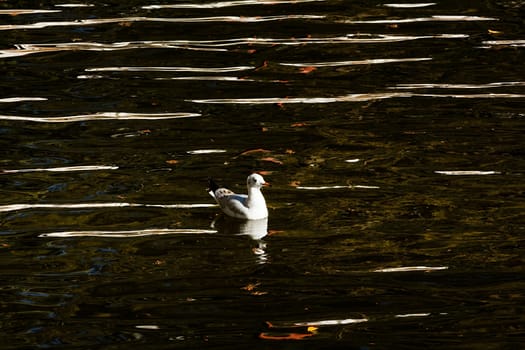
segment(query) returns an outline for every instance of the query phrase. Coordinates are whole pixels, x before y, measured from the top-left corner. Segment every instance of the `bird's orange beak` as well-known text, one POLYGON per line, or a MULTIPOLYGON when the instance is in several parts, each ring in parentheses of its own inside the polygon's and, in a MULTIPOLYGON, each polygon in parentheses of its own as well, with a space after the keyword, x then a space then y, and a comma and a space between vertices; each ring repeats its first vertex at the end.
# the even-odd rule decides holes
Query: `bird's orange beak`
POLYGON ((264 187, 268 187, 272 185, 268 182, 264 182, 263 185, 264 187))

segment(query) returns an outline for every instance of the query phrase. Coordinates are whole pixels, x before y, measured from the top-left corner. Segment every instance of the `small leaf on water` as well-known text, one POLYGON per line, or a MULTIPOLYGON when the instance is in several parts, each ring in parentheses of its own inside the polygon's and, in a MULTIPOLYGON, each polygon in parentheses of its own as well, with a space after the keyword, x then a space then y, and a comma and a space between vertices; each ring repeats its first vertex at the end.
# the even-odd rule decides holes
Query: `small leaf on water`
POLYGON ((308 74, 316 70, 318 68, 311 66, 307 66, 309 67, 304 67, 300 68, 300 73, 304 74, 308 74))
POLYGON ((169 159, 171 160, 166 160, 166 163, 170 165, 175 165, 179 163, 179 161, 175 159, 169 159))
POLYGON ((492 35, 499 35, 504 33, 501 31, 496 30, 488 29, 488 33, 492 35))
POLYGON ((266 149, 258 148, 259 149, 254 149, 243 151, 245 152, 240 153, 241 156, 250 155, 256 153, 269 153, 272 151, 266 149))
POLYGON ((273 162, 271 163, 282 165, 283 163, 283 162, 273 157, 263 157, 265 158, 261 158, 261 161, 273 162))
POLYGON ((303 127, 307 126, 307 123, 302 122, 299 122, 291 124, 291 127, 303 127))
POLYGON ((260 284, 260 282, 256 282, 258 283, 250 283, 243 287, 241 289, 245 290, 249 292, 254 291, 260 284))
POLYGON ((303 334, 299 333, 290 333, 279 335, 272 335, 268 333, 260 333, 259 337, 262 339, 271 340, 302 340, 308 337, 310 337, 314 335, 310 333, 303 334))

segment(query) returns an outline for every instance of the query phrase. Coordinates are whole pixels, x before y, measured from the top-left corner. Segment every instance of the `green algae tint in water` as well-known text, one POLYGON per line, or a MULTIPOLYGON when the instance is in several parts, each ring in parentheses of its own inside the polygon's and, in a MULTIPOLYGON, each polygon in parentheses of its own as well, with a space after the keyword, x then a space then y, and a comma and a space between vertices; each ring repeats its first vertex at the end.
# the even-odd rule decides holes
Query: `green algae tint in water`
POLYGON ((345 2, 307 0, 101 4, 25 4, 7 0, 0 10, 2 93, 0 97, 0 160, 2 195, 0 204, 1 348, 170 349, 174 348, 409 349, 517 349, 524 341, 523 251, 524 217, 523 173, 524 91, 522 3, 489 1, 482 4, 345 2), (205 189, 209 175, 235 191, 244 192, 246 175, 259 170, 273 186, 264 190, 270 213, 268 221, 247 223, 224 218, 205 189))

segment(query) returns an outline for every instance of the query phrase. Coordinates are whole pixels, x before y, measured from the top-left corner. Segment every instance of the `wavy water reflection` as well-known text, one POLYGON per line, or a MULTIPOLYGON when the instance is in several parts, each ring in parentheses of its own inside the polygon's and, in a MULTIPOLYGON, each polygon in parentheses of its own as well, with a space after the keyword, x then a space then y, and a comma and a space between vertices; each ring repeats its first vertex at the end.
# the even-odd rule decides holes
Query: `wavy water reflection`
POLYGON ((183 23, 199 23, 222 22, 254 23, 275 21, 304 19, 308 20, 323 19, 325 16, 311 15, 277 15, 275 16, 258 16, 254 17, 244 16, 221 16, 201 17, 179 18, 170 18, 136 17, 114 18, 88 19, 83 19, 71 21, 61 21, 39 22, 27 24, 5 25, 0 25, 0 31, 13 30, 23 30, 40 29, 52 27, 69 27, 86 26, 121 23, 148 22, 183 23))
POLYGON ((372 20, 341 20, 342 23, 353 24, 401 24, 408 23, 431 22, 461 22, 484 21, 497 21, 498 19, 493 17, 471 16, 445 15, 432 15, 434 16, 416 18, 396 19, 372 20))
POLYGON ((102 165, 89 165, 85 166, 68 166, 62 167, 40 168, 16 169, 0 169, 0 174, 30 173, 35 172, 78 172, 89 171, 112 170, 116 170, 120 168, 118 166, 102 165))
POLYGON ((56 13, 63 12, 60 10, 55 10, 35 9, 0 9, 0 15, 7 15, 14 16, 30 14, 41 14, 56 13))
POLYGON ((80 237, 117 238, 130 238, 150 236, 170 235, 185 234, 213 234, 217 232, 216 230, 192 229, 145 229, 143 230, 111 231, 63 231, 40 234, 39 237, 44 238, 57 238, 80 237))
POLYGON ((68 51, 111 51, 137 49, 177 49, 207 51, 228 51, 228 47, 260 45, 268 46, 281 45, 288 46, 330 44, 367 44, 390 43, 430 39, 461 39, 468 38, 468 34, 446 34, 424 35, 400 35, 378 34, 349 34, 341 36, 323 37, 276 38, 252 37, 210 40, 180 40, 158 41, 137 41, 106 43, 92 42, 76 42, 48 44, 17 44, 15 49, 0 50, 0 58, 23 56, 39 53, 47 52, 68 51))
POLYGON ((425 7, 434 6, 438 4, 436 3, 386 3, 382 5, 386 7, 397 8, 421 8, 425 7))
POLYGON ((49 203, 23 204, 13 204, 0 206, 0 212, 6 212, 35 209, 70 209, 74 210, 81 209, 96 209, 115 208, 138 207, 152 208, 173 209, 184 209, 205 208, 216 207, 216 204, 198 203, 167 204, 150 204, 138 203, 116 202, 108 202, 106 203, 61 203, 53 204, 49 203))
POLYGON ((9 103, 22 102, 41 101, 45 101, 49 100, 47 98, 37 97, 12 97, 8 98, 0 98, 0 103, 9 103))
POLYGON ((20 116, 0 115, 0 120, 23 121, 42 123, 65 123, 85 121, 114 120, 163 120, 200 117, 202 115, 198 113, 138 113, 116 112, 98 112, 98 113, 82 115, 78 115, 59 117, 38 117, 20 116))
POLYGON ((220 99, 208 99, 188 100, 189 102, 209 104, 320 104, 346 102, 363 102, 397 98, 418 97, 447 98, 470 99, 485 99, 508 98, 514 99, 525 98, 525 94, 508 94, 504 93, 498 94, 491 93, 481 94, 430 94, 408 93, 373 93, 369 94, 355 94, 333 97, 307 97, 273 98, 242 98, 220 99))
POLYGON ((218 73, 237 72, 251 70, 257 68, 254 66, 233 66, 231 67, 109 67, 87 68, 84 70, 87 72, 131 72, 182 72, 205 73, 218 73))
POLYGON ((347 61, 325 62, 319 62, 297 63, 278 63, 283 66, 302 67, 314 67, 318 68, 325 67, 337 67, 341 66, 362 65, 384 64, 393 63, 420 62, 425 61, 429 61, 433 58, 425 57, 427 58, 394 58, 376 59, 354 60, 347 61))
POLYGON ((517 81, 519 82, 497 82, 482 84, 463 84, 441 83, 427 83, 405 84, 399 84, 394 87, 390 87, 390 89, 484 89, 489 88, 512 87, 518 87, 525 86, 525 82, 517 81))
POLYGON ((232 1, 223 1, 204 3, 199 4, 193 3, 168 4, 160 5, 152 5, 142 6, 143 9, 147 9, 151 10, 158 9, 168 9, 172 8, 179 9, 207 9, 222 8, 242 6, 265 5, 273 5, 296 4, 315 2, 324 2, 328 0, 234 0, 232 1))

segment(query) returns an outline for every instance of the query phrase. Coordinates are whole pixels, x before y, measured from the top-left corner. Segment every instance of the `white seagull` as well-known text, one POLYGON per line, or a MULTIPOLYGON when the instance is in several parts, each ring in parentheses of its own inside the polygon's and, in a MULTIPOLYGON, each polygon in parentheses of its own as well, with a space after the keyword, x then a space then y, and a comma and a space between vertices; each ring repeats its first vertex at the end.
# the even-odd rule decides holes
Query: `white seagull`
POLYGON ((224 213, 235 218, 250 220, 256 220, 263 219, 268 217, 268 211, 265 199, 261 191, 261 187, 269 185, 262 176, 256 173, 253 173, 247 177, 247 186, 248 194, 237 194, 228 189, 220 187, 211 179, 209 179, 209 193, 216 201, 220 206, 224 213))

